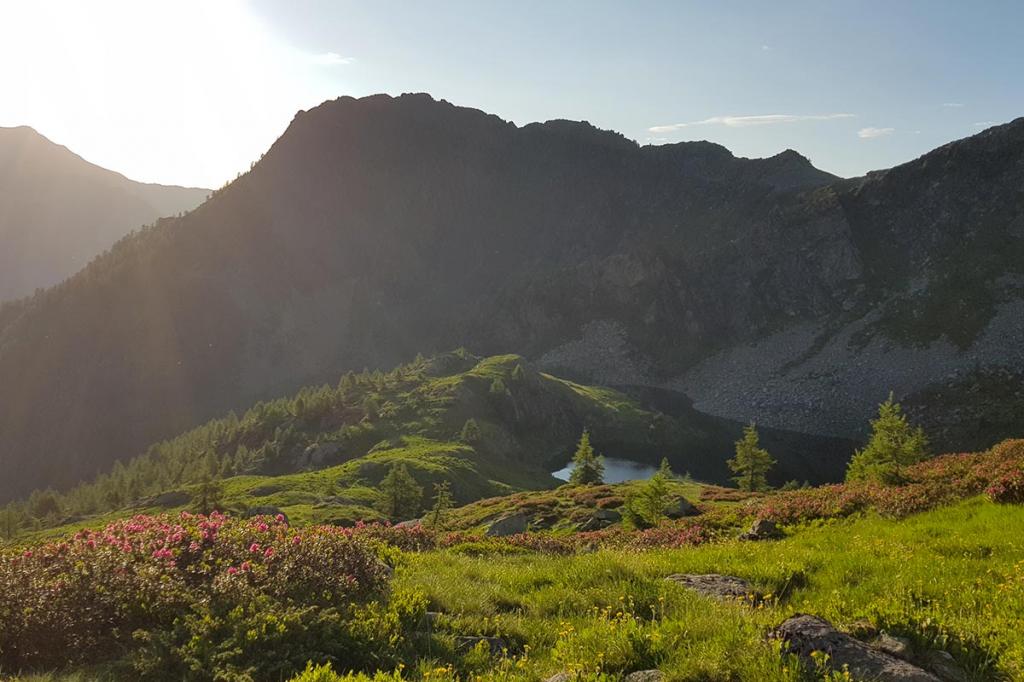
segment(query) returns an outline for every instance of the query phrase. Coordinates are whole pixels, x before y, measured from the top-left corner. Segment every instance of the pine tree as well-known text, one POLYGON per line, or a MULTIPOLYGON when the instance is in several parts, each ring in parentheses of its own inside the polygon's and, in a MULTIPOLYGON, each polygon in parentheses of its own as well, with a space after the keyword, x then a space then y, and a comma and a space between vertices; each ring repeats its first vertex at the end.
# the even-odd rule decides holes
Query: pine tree
POLYGON ((769 488, 766 476, 776 462, 767 451, 759 447, 759 436, 755 425, 752 423, 744 429, 743 437, 735 443, 735 457, 728 460, 729 468, 738 475, 733 478, 741 490, 750 491, 760 491, 769 488))
POLYGON ((427 517, 427 521, 429 526, 440 529, 446 525, 449 513, 454 505, 454 501, 450 487, 450 482, 446 480, 439 483, 434 483, 434 500, 432 508, 427 517))
POLYGON ((872 433, 865 448, 854 453, 848 467, 846 477, 847 481, 864 480, 876 480, 886 483, 898 482, 901 478, 901 468, 908 465, 921 461, 927 457, 928 441, 921 427, 914 428, 910 425, 899 404, 890 392, 888 399, 879 406, 878 417, 871 421, 872 433))
POLYGON ((204 474, 197 488, 192 500, 193 509, 198 513, 207 515, 215 511, 221 510, 222 506, 223 488, 221 483, 208 475, 204 474))
POLYGON ((637 491, 627 496, 624 506, 625 517, 636 526, 646 528, 655 526, 666 517, 666 509, 670 500, 670 494, 668 484, 673 477, 673 473, 667 459, 663 458, 658 471, 637 491))
POLYGON ((574 485, 586 485, 599 484, 603 482, 604 466, 602 458, 596 454, 590 442, 589 431, 585 428, 578 443, 573 459, 574 468, 570 476, 570 483, 574 485))
POLYGON ((401 463, 393 463, 380 485, 381 498, 380 503, 380 509, 389 519, 400 519, 415 516, 419 511, 423 490, 409 472, 405 465, 401 463))

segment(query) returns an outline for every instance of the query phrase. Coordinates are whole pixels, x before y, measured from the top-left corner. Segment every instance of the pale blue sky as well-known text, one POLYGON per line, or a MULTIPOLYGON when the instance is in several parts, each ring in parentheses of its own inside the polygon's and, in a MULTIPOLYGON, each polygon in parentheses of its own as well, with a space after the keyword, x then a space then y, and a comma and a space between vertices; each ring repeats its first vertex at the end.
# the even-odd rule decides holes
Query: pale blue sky
POLYGON ((647 144, 709 138, 744 156, 767 156, 792 147, 824 169, 847 177, 903 162, 937 146, 1024 114, 1024 2, 993 0, 972 3, 928 1, 815 2, 420 2, 312 0, 189 0, 166 4, 102 0, 91 6, 90 40, 70 54, 66 44, 88 18, 72 17, 74 0, 40 0, 50 13, 29 10, 10 32, 34 37, 17 49, 42 51, 53 38, 53 24, 68 23, 59 50, 76 61, 100 42, 104 54, 98 66, 69 75, 57 59, 44 71, 0 65, 0 78, 15 83, 13 98, 0 101, 0 125, 29 124, 93 160, 143 180, 218 185, 246 167, 283 131, 295 110, 335 96, 422 91, 521 123, 554 118, 584 119, 647 144), (73 108, 54 112, 58 86, 82 90, 73 108), (135 31, 143 38, 127 42, 124 34, 135 31))

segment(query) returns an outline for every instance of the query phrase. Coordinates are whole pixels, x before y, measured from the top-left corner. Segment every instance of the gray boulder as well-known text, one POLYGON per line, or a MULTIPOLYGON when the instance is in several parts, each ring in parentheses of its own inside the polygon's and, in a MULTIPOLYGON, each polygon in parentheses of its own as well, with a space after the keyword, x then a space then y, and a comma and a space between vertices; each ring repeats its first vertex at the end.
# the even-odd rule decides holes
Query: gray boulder
POLYGON ((737 577, 717 574, 672 574, 665 579, 679 584, 703 596, 726 601, 743 600, 759 601, 760 596, 748 581, 737 577))
POLYGON ((777 539, 783 536, 775 521, 768 519, 758 519, 752 524, 751 528, 747 532, 740 535, 740 539, 757 541, 762 540, 777 539))
POLYGON ((871 642, 872 647, 878 650, 908 661, 912 656, 912 649, 910 640, 902 637, 898 637, 883 633, 871 642))
POLYGON ((923 657, 923 664, 945 682, 968 682, 970 678, 964 669, 958 665, 953 657, 948 652, 940 650, 933 650, 927 652, 923 657))
POLYGON ((486 536, 499 537, 513 535, 525 532, 527 530, 528 520, 524 514, 515 514, 494 520, 487 529, 486 536))
POLYGON ((771 635, 783 642, 782 653, 797 655, 811 661, 813 652, 821 652, 829 655, 829 664, 832 669, 842 669, 845 665, 854 678, 884 682, 942 682, 939 678, 927 671, 888 653, 880 651, 837 630, 827 620, 811 615, 797 615, 785 620, 771 635))
POLYGON ((592 517, 606 523, 611 524, 619 522, 622 520, 622 516, 620 512, 612 509, 598 509, 593 513, 592 517))
POLYGON ((665 508, 665 515, 671 519, 677 519, 689 516, 695 515, 699 512, 694 505, 684 497, 680 496, 672 500, 665 508))
POLYGON ((566 672, 560 672, 546 679, 544 682, 571 682, 572 678, 570 674, 566 672))

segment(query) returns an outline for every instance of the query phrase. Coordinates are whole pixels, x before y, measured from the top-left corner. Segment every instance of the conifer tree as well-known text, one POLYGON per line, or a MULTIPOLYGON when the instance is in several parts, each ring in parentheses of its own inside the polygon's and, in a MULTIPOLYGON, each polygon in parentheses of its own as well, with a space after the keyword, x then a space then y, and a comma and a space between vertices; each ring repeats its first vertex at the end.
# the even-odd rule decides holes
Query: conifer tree
POLYGON ((223 488, 221 483, 208 475, 204 474, 199 484, 193 497, 192 504, 194 510, 198 513, 207 515, 211 513, 222 509, 223 488))
POLYGON ((591 445, 589 431, 585 428, 578 443, 573 459, 574 468, 570 476, 570 483, 574 485, 586 485, 599 484, 603 482, 604 468, 603 459, 596 453, 591 445))
POLYGON ((888 399, 879 406, 878 417, 871 421, 872 433, 866 447, 854 453, 848 467, 846 477, 847 481, 866 480, 876 480, 886 483, 898 482, 901 478, 901 468, 927 458, 928 441, 921 427, 914 428, 910 425, 899 404, 895 400, 891 392, 888 399))
POLYGON ((741 490, 753 492, 768 489, 767 474, 776 462, 767 451, 759 446, 759 435, 753 423, 744 428, 743 437, 735 443, 735 457, 728 460, 729 467, 736 475, 733 479, 741 490))
POLYGON ((422 498, 423 490, 409 472, 404 464, 396 462, 392 464, 380 485, 381 498, 380 503, 380 510, 391 519, 400 519, 412 517, 419 512, 422 498))
POLYGON ((667 459, 663 458, 658 471, 637 491, 627 496, 624 506, 625 517, 636 526, 644 528, 656 526, 666 517, 666 511, 670 498, 668 484, 673 477, 673 473, 667 459))
POLYGON ((454 500, 452 495, 449 481, 446 480, 439 483, 434 483, 434 500, 433 505, 427 519, 428 525, 439 529, 444 528, 447 522, 449 513, 454 505, 454 500))

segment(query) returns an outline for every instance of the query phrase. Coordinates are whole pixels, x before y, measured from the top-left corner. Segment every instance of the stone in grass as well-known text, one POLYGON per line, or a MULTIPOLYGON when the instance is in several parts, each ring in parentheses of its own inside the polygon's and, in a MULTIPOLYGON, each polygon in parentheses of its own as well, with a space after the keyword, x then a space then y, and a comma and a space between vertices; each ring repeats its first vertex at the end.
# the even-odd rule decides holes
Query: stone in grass
POLYGON ((923 657, 923 661, 924 665, 941 678, 945 682, 968 682, 969 677, 965 670, 958 665, 952 655, 945 651, 939 650, 930 650, 923 657))
POLYGON ((523 514, 514 514, 496 520, 487 528, 486 535, 493 537, 502 537, 526 532, 528 523, 527 517, 523 514))
POLYGON ((694 505, 682 496, 678 496, 666 505, 665 510, 666 517, 670 519, 678 519, 690 516, 695 515, 699 512, 694 505))
POLYGON ((883 633, 870 643, 874 648, 902 659, 909 660, 912 658, 912 649, 910 640, 906 638, 893 636, 886 633, 883 633))
POLYGON ((813 660, 812 656, 816 654, 828 655, 828 666, 834 670, 847 669, 854 679, 872 680, 876 682, 942 682, 939 678, 927 671, 892 655, 875 649, 870 646, 836 630, 828 621, 814 615, 796 615, 783 622, 770 636, 783 641, 782 652, 813 660))
POLYGON ((750 540, 754 541, 776 539, 782 537, 782 533, 775 521, 768 519, 759 519, 754 522, 749 530, 738 537, 743 540, 750 540))
POLYGON ((663 674, 658 670, 653 670, 636 671, 625 676, 624 682, 662 682, 664 678, 663 674))
POLYGON ((503 639, 499 637, 475 636, 460 636, 455 638, 456 651, 465 652, 474 649, 478 644, 482 643, 486 644, 491 654, 495 656, 499 655, 508 648, 507 642, 503 639))
POLYGON ((679 584, 703 596, 726 601, 747 601, 756 602, 760 600, 761 595, 753 590, 752 585, 747 581, 738 577, 715 574, 672 574, 665 579, 679 584))

